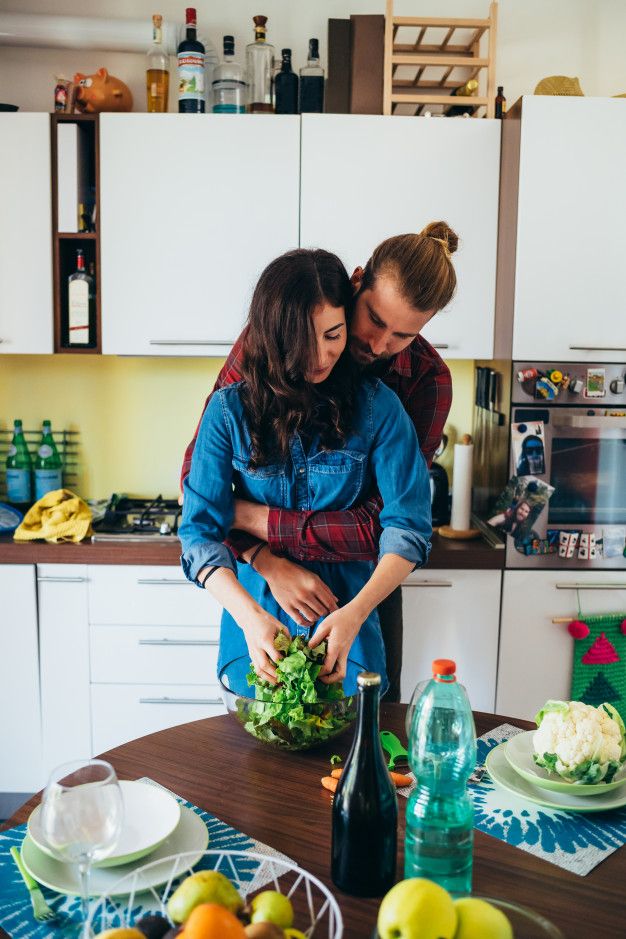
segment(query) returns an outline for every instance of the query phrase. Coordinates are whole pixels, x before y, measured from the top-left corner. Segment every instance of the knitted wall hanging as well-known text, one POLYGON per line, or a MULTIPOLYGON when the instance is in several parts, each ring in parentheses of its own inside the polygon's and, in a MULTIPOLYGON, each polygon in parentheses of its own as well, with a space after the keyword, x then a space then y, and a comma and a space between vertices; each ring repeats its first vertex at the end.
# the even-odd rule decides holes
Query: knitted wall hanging
POLYGON ((569 623, 568 630, 574 638, 571 698, 595 706, 605 702, 612 704, 626 721, 626 619, 624 613, 581 617, 569 623))

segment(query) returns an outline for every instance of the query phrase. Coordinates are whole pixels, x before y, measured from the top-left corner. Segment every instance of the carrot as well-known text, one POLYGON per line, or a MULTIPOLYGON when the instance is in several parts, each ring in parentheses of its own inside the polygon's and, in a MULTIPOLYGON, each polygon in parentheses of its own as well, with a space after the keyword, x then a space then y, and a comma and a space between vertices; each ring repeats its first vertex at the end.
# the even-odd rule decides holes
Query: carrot
MULTIPOLYGON (((403 788, 411 785, 413 781, 412 777, 394 772, 390 772, 390 775, 397 788, 403 788)), ((343 771, 342 768, 336 768, 331 771, 331 778, 336 781, 341 777, 343 771)))
POLYGON ((336 791, 338 783, 338 779, 331 776, 331 777, 326 776, 321 779, 321 783, 325 788, 334 793, 336 791))

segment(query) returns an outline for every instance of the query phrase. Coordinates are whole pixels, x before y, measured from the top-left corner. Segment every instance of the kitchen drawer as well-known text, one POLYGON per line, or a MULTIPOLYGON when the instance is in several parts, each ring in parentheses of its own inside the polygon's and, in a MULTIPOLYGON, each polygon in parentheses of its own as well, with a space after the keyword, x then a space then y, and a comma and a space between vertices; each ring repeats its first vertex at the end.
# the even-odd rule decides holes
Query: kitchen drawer
POLYGON ((89 567, 89 620, 91 624, 187 626, 219 626, 222 609, 210 594, 187 581, 180 568, 169 566, 153 566, 95 565, 89 567))
POLYGON ((219 627, 172 627, 91 625, 90 630, 91 683, 168 684, 204 684, 215 680, 219 642, 219 627))
POLYGON ((193 685, 133 685, 117 684, 91 685, 91 709, 93 753, 97 755, 131 740, 184 723, 226 713, 217 684, 193 685))

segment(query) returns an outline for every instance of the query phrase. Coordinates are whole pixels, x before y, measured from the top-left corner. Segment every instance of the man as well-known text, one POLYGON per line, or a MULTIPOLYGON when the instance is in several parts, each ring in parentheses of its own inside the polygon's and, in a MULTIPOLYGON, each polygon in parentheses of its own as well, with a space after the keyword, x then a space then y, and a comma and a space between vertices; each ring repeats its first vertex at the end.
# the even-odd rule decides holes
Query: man
MULTIPOLYGON (((350 327, 350 352, 366 371, 379 376, 398 395, 414 425, 422 452, 429 466, 438 447, 451 404, 452 392, 450 370, 420 332, 436 312, 450 303, 457 282, 450 256, 457 248, 457 236, 444 222, 429 224, 420 234, 398 235, 379 244, 365 268, 356 268, 352 277, 356 303, 350 327)), ((235 519, 229 543, 242 561, 250 561, 265 579, 277 603, 299 624, 308 626, 336 608, 336 599, 319 577, 293 561, 316 561, 377 560, 378 553, 380 498, 375 491, 365 503, 344 511, 321 512, 297 511, 236 500, 235 519)), ((399 701, 402 657, 402 604, 400 587, 378 609, 386 652, 390 686, 385 700, 399 701)), ((216 381, 215 389, 240 380, 241 336, 236 342, 216 381)), ((196 435, 186 450, 180 483, 189 472, 196 435)))

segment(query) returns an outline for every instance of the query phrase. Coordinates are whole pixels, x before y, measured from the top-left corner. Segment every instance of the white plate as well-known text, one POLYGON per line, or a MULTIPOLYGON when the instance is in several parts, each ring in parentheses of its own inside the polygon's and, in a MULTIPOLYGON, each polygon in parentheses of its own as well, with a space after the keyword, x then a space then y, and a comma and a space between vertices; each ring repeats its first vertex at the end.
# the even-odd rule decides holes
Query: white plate
MULTIPOLYGON (((174 831, 180 820, 180 805, 174 797, 163 788, 136 781, 120 781, 124 807, 124 818, 122 832, 113 852, 95 866, 102 867, 119 866, 140 859, 156 849, 174 831)), ((30 838, 42 852, 53 858, 54 854, 47 844, 42 828, 41 805, 38 805, 28 819, 27 828, 30 838)))
MULTIPOLYGON (((159 847, 152 856, 152 862, 164 858, 171 858, 161 865, 151 864, 149 870, 138 874, 137 879, 131 875, 144 864, 142 860, 111 868, 93 868, 90 877, 90 896, 112 895, 110 890, 115 889, 115 895, 126 896, 133 890, 140 891, 166 883, 172 872, 171 856, 184 852, 195 852, 195 856, 186 856, 185 868, 194 865, 205 851, 209 840, 208 830, 202 819, 192 810, 183 806, 181 810, 180 821, 176 829, 159 847), (120 882, 128 874, 128 888, 120 882)), ((25 867, 38 882, 58 893, 74 896, 80 895, 80 886, 77 866, 56 860, 43 853, 27 834, 22 845, 21 854, 25 867)))
POLYGON ((590 798, 571 796, 543 789, 527 781, 512 768, 505 755, 506 743, 502 743, 491 750, 486 759, 485 765, 493 782, 520 798, 552 809, 573 812, 599 812, 620 808, 626 805, 626 789, 623 788, 590 798))
POLYGON ((534 731, 528 731, 514 736, 506 742, 505 753, 507 760, 515 771, 526 780, 534 785, 563 794, 585 797, 601 795, 616 789, 626 782, 626 766, 622 766, 610 783, 581 784, 569 783, 555 773, 551 773, 534 762, 533 755, 534 750, 533 743, 534 731))

